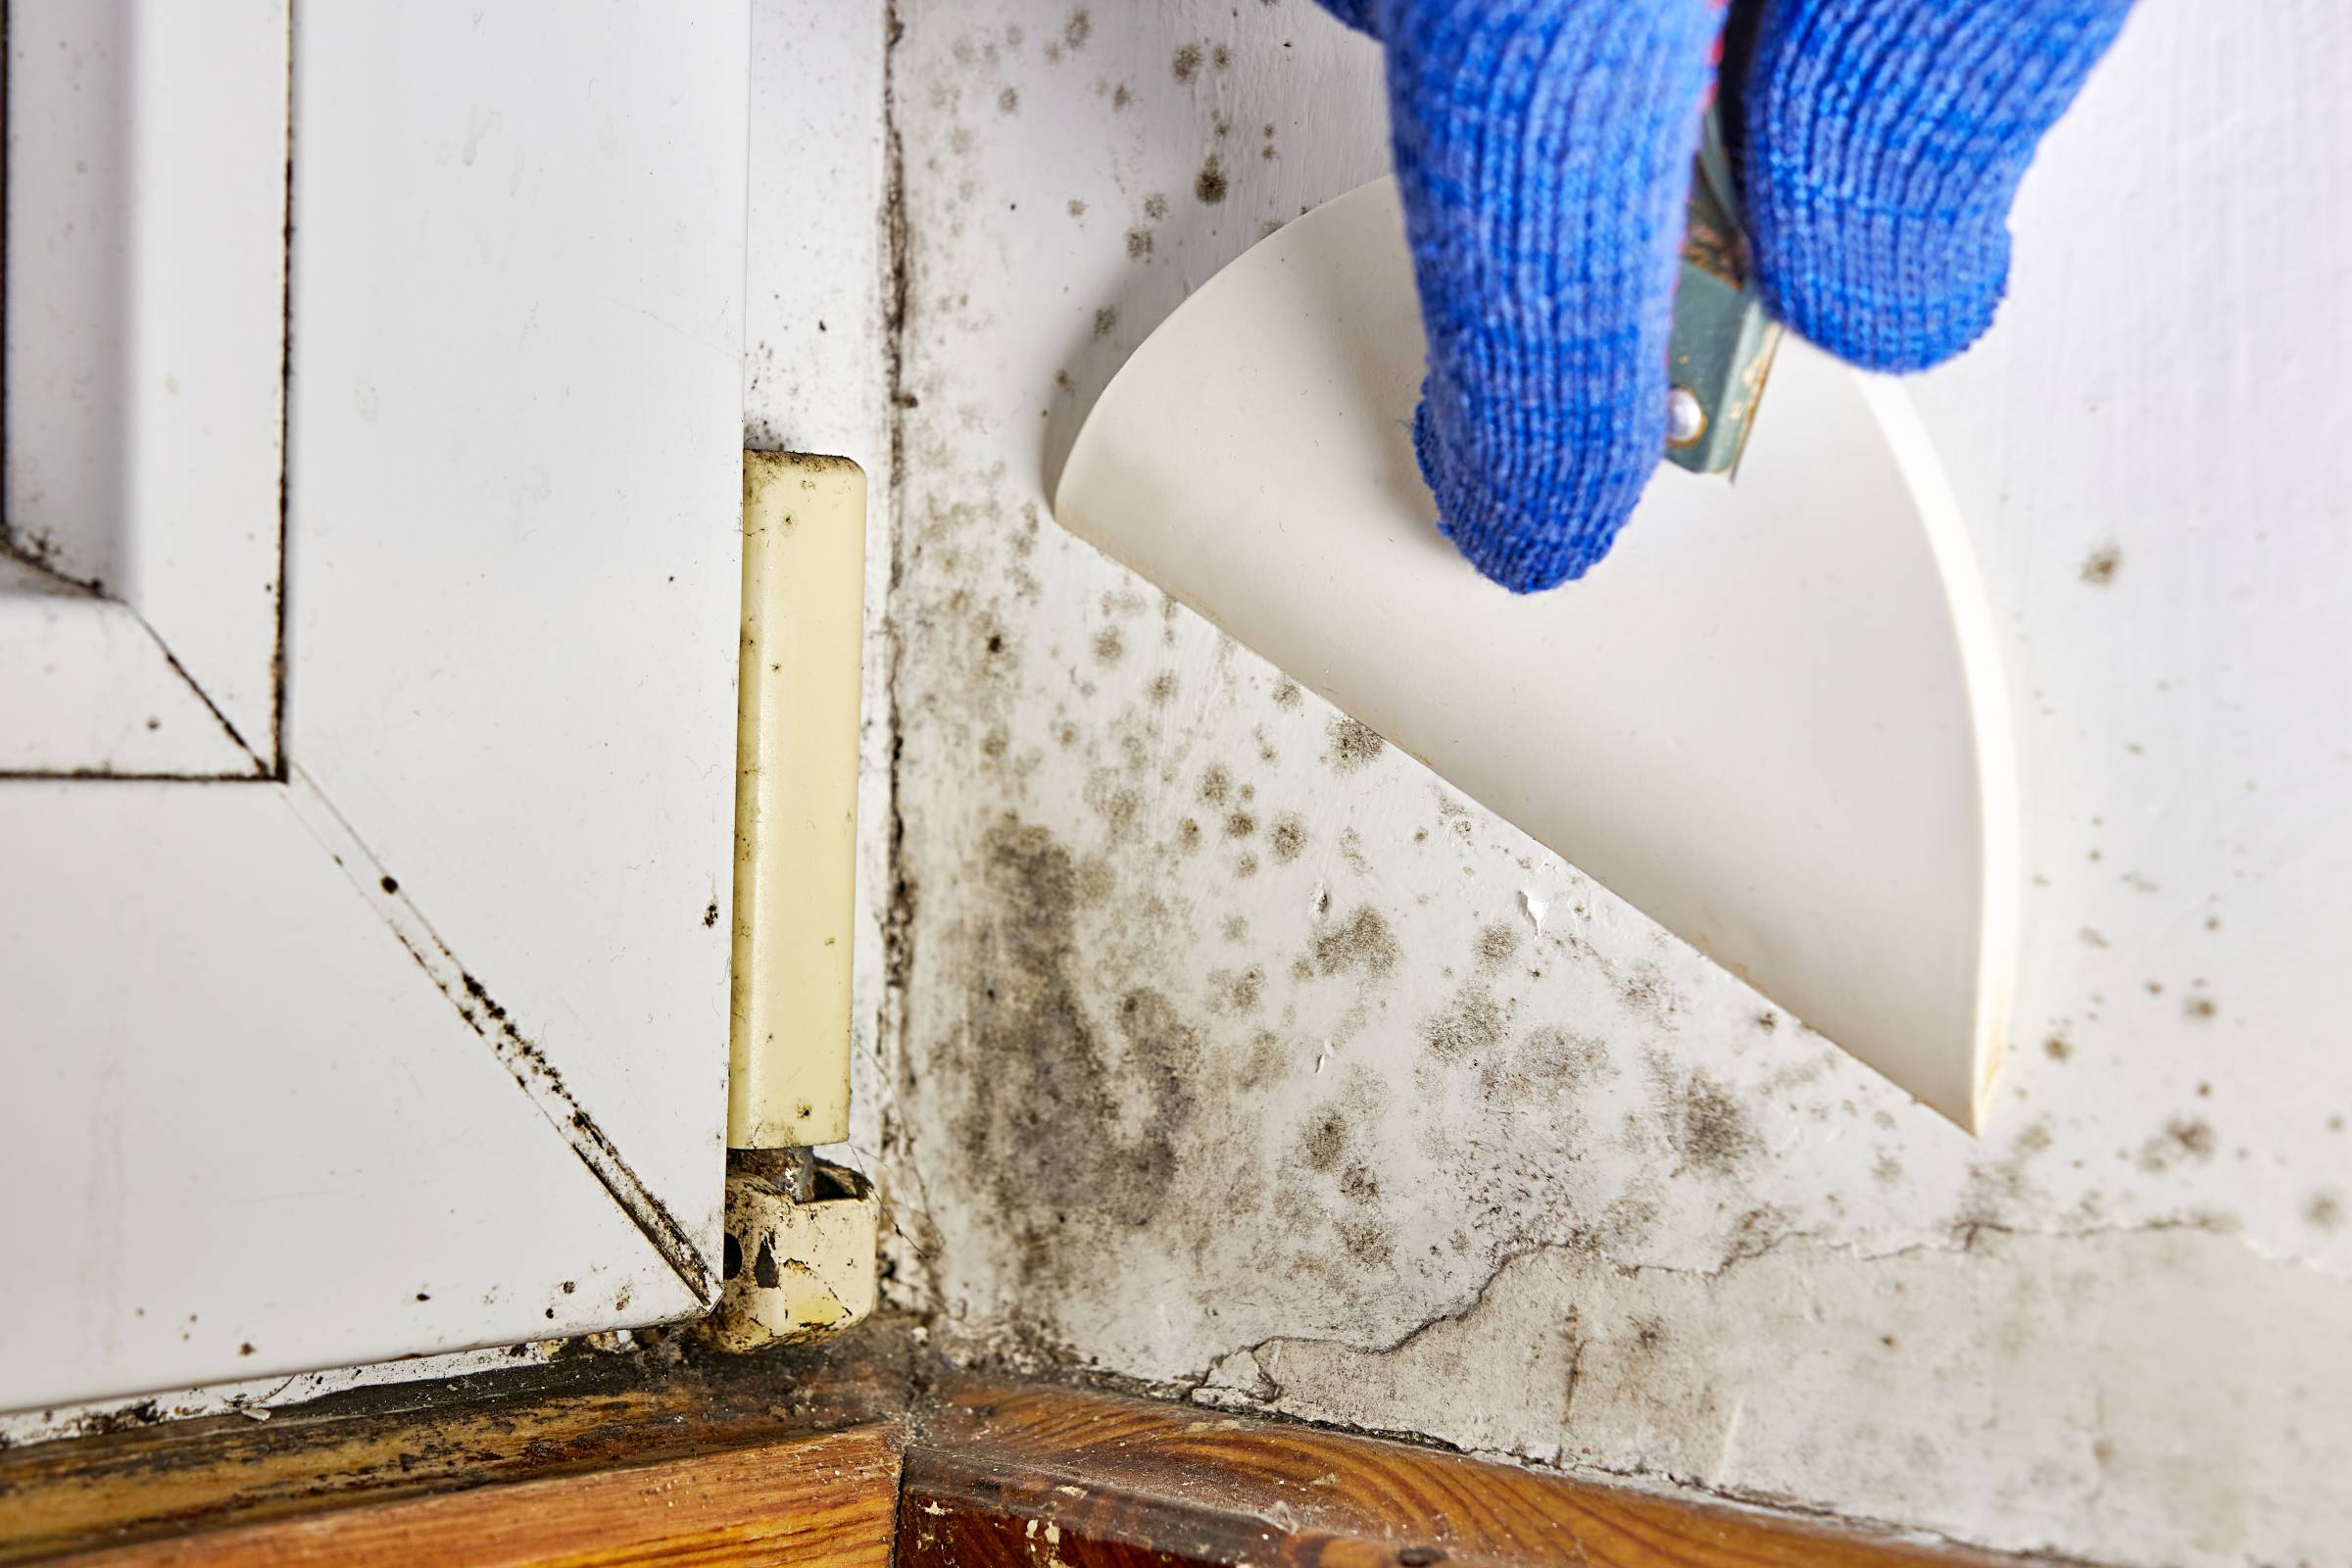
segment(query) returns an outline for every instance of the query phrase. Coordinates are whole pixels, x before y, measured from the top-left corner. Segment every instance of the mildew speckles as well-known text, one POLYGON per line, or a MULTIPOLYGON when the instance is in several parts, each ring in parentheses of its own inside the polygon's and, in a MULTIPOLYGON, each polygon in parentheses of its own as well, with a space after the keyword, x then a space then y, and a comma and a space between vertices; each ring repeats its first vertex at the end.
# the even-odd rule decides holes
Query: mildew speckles
POLYGON ((1143 208, 1148 219, 1156 221, 1166 218, 1170 209, 1168 197, 1163 193, 1155 192, 1145 197, 1143 208))
POLYGON ((2184 1002, 2182 1010, 2185 1017, 2193 1022, 2208 1022, 2218 1015, 2218 1006, 2213 999, 2203 996, 2192 996, 2184 1002))
POLYGON ((1212 153, 1206 157, 1196 178, 1195 187, 1196 198, 1204 205, 1219 205, 1225 200, 1230 190, 1230 182, 1219 157, 1212 153))
POLYGON ((1528 1031, 1524 1038, 1480 1065, 1480 1093, 1492 1103, 1556 1113, 1559 1102, 1583 1088, 1614 1077, 1618 1071, 1603 1043, 1596 1038, 1575 1034, 1555 1025, 1543 1025, 1528 1031))
POLYGON ((1125 651, 1124 639, 1117 626, 1107 626, 1096 634, 1092 644, 1093 658, 1100 663, 1105 665, 1115 664, 1123 658, 1125 651))
POLYGON ((1202 775, 1199 788, 1199 796, 1201 801, 1214 806, 1223 806, 1231 800, 1234 790, 1234 779, 1229 769, 1222 764, 1212 764, 1202 775))
POLYGON ((1377 760, 1386 749, 1386 742, 1375 730, 1355 718, 1343 715, 1332 720, 1328 730, 1329 752, 1326 760, 1338 772, 1350 773, 1377 760))
POLYGON ((1346 1116, 1334 1105, 1325 1109, 1311 1122, 1301 1138, 1301 1146, 1310 1168, 1327 1172, 1336 1167, 1348 1148, 1349 1128, 1346 1116))
POLYGON ((1137 226, 1127 229, 1125 236, 1126 255, 1132 260, 1141 260, 1152 254, 1155 242, 1153 232, 1149 227, 1137 226))
POLYGON ((2333 1231, 2344 1223, 2344 1203, 2340 1195, 2331 1190, 2314 1194, 2305 1206, 2303 1212, 2305 1220, 2313 1227, 2322 1231, 2333 1231))
POLYGON ((1669 983, 1662 968, 1653 961, 1645 960, 1632 966, 1616 979, 1616 987, 1619 998, 1630 1011, 1653 1024, 1666 1025, 1681 1008, 1681 1000, 1669 983))
POLYGON ((1509 1012, 1481 987, 1468 987, 1445 1008, 1422 1022, 1423 1041, 1428 1051, 1444 1061, 1482 1060, 1504 1040, 1509 1028, 1509 1012))
POLYGON ((1164 704, 1170 701, 1178 694, 1180 687, 1179 679, 1174 673, 1163 671, 1153 677, 1147 690, 1150 700, 1155 704, 1164 704))
POLYGON ((1224 824, 1224 831, 1228 838, 1238 839, 1251 837, 1258 827, 1255 817, 1248 811, 1237 810, 1228 815, 1224 824))
POLYGON ((2113 582, 2123 562, 2123 553, 2118 545, 2107 544, 2094 549, 2084 561, 2080 570, 2081 580, 2087 585, 2105 587, 2113 582))
POLYGON ((1091 36, 1093 24, 1090 12, 1081 7, 1073 13, 1065 24, 1061 41, 1066 48, 1073 51, 1084 48, 1091 36))
POLYGON ((2075 1048, 2063 1036, 2051 1035, 2044 1040, 2042 1048, 2045 1055, 2052 1061, 2063 1063, 2073 1056, 2075 1048))
POLYGON ((1198 44, 1185 44, 1176 50, 1171 60, 1171 75, 1178 83, 1190 83, 1198 76, 1204 60, 1204 53, 1198 44))
POLYGON ((1000 112, 1008 116, 1017 114, 1020 107, 1020 95, 1017 88, 1007 85, 1000 93, 996 103, 1000 112))
POLYGON ((1297 859, 1307 844, 1307 833, 1303 820, 1296 814, 1286 813, 1275 820, 1270 833, 1269 844, 1274 859, 1279 863, 1288 863, 1297 859))
POLYGON ((1312 943, 1312 962, 1323 976, 1349 974, 1367 978, 1383 977, 1395 969, 1401 953, 1388 922, 1379 910, 1368 904, 1356 906, 1346 918, 1318 933, 1312 943))
POLYGON ((1106 305, 1096 309, 1093 318, 1093 333, 1096 338, 1107 337, 1116 329, 1120 316, 1115 306, 1106 305))
POLYGON ((2212 1159, 2218 1143, 2211 1125, 2200 1118, 2174 1117, 2167 1122, 2163 1131, 2144 1144, 2137 1157, 2138 1168, 2150 1173, 2162 1173, 2180 1160, 2202 1163, 2212 1159))
POLYGON ((1719 1176, 1733 1175, 1756 1150, 1759 1144, 1741 1106, 1716 1079, 1699 1069, 1677 1076, 1661 1064, 1652 1064, 1657 1107, 1666 1129, 1668 1142, 1684 1168, 1719 1176))
POLYGON ((1518 954, 1522 940, 1519 930, 1510 922, 1496 921, 1483 927, 1476 938, 1474 949, 1478 967, 1489 972, 1498 970, 1509 963, 1518 954))
POLYGON ((1271 700, 1277 708, 1294 710, 1299 707, 1302 701, 1301 689, 1296 681, 1286 677, 1278 681, 1271 692, 1271 700))

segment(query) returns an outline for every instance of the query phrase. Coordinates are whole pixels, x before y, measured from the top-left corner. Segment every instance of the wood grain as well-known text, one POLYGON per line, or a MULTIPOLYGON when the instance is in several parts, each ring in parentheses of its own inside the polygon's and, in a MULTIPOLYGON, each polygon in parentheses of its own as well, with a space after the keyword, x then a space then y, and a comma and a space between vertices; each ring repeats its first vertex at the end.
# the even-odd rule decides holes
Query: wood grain
POLYGON ((1886 1568, 1901 1564, 1973 1564, 1996 1560, 1852 1531, 1832 1531, 1779 1516, 1574 1482, 1402 1445, 1090 1393, 971 1379, 954 1384, 907 1459, 900 1509, 900 1568, 1186 1568, 1190 1565, 1291 1564, 1348 1568, 1569 1563, 1600 1568, 1886 1568))
POLYGON ((828 1348, 792 1348, 753 1356, 587 1356, 511 1372, 361 1391, 276 1413, 266 1423, 240 1415, 172 1422, 0 1453, 0 1565, 223 1525, 250 1524, 440 1492, 574 1475, 730 1451, 898 1417, 907 1405, 903 1345, 889 1335, 859 1332, 828 1348))
POLYGON ((421 1496, 209 1532, 72 1559, 85 1568, 123 1568, 132 1562, 162 1568, 303 1568, 322 1564, 409 1568, 419 1561, 478 1568, 513 1568, 516 1565, 722 1564, 768 1568, 886 1568, 891 1561, 899 1461, 897 1430, 877 1425, 652 1465, 421 1496))

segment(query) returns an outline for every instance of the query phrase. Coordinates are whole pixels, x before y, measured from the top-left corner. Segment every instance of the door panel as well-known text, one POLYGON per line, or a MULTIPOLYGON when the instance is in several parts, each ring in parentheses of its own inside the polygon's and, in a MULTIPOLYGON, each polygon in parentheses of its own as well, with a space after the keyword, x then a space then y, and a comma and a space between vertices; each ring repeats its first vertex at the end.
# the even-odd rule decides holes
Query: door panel
MULTIPOLYGON (((56 777, 0 760, 0 1410, 679 1318, 715 1293, 723 1156, 739 515, 748 16, 744 5, 612 4, 584 16, 547 0, 524 6, 303 7, 276 40, 292 63, 291 285, 286 295, 285 624, 256 584, 176 577, 178 602, 241 626, 248 597, 266 603, 270 668, 256 731, 215 743, 244 779, 56 777)), ((17 610, 67 601, 177 680, 201 716, 210 665, 172 662, 178 632, 122 599, 16 562, 17 610)), ((0 754, 39 722, 137 745, 146 714, 106 730, 32 660, 0 656, 0 754)), ((172 552, 205 558, 202 531, 247 514, 190 493, 154 530, 172 552)), ((126 2, 124 59, 152 63, 177 21, 126 2)), ((282 247, 195 300, 222 310, 287 266, 282 247)), ((11 425, 9 496, 46 452, 36 425, 11 425)), ((161 114, 137 68, 122 114, 161 114)), ((43 68, 11 39, 12 92, 43 68)), ((26 235, 11 206, 11 270, 26 235)))

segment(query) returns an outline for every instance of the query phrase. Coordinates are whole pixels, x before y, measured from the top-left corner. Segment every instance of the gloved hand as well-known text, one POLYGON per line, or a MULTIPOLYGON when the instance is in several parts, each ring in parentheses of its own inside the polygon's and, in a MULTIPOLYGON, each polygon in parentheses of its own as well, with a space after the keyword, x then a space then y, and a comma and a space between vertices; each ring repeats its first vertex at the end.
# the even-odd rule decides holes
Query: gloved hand
MULTIPOLYGON (((1721 14, 1713 0, 1322 0, 1328 10, 1386 43, 1395 153, 1431 356, 1415 439, 1444 531, 1483 573, 1515 592, 1538 591, 1580 576, 1608 551, 1664 450, 1668 340, 1684 208, 1721 14)), ((1780 320, 1832 353, 1872 370, 1917 370, 1956 355, 1987 327, 2004 289, 2009 260, 2008 208, 2034 151, 2122 25, 2131 0, 1760 0, 1761 15, 1742 17, 1726 97, 1742 149, 1744 217, 1766 301, 1780 320)))

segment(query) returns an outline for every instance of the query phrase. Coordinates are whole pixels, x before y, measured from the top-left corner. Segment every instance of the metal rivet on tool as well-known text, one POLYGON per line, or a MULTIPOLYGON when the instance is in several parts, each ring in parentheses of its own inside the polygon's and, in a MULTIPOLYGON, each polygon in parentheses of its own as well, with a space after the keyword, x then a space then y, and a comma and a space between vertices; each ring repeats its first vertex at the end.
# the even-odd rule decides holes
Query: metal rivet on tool
POLYGON ((1707 423, 1707 416, 1698 398, 1686 387, 1676 385, 1671 388, 1668 399, 1667 440, 1669 445, 1677 448, 1686 447, 1697 441, 1704 433, 1707 423))

